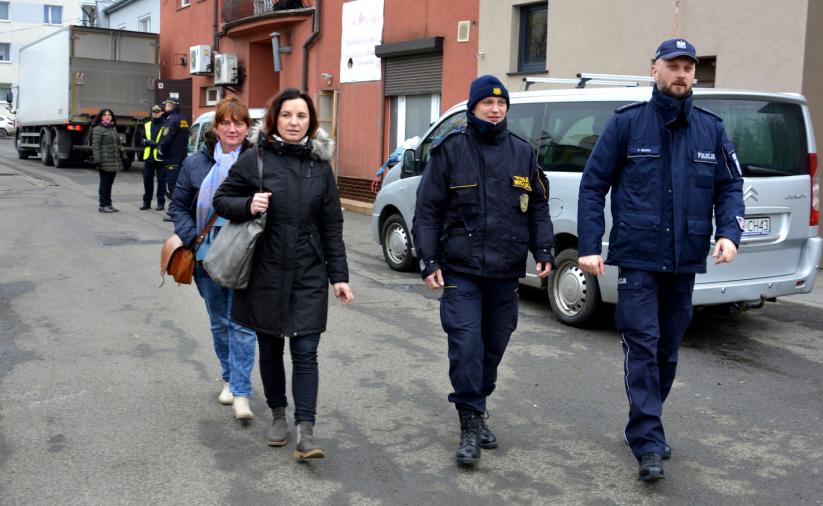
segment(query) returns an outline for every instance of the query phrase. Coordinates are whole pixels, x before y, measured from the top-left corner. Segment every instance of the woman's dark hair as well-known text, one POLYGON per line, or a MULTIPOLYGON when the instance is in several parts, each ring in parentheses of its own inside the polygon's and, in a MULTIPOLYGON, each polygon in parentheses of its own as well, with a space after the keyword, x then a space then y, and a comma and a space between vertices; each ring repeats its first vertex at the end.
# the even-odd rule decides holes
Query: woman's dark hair
POLYGON ((107 112, 111 113, 112 119, 112 123, 116 125, 116 117, 112 110, 108 108, 102 108, 96 115, 92 124, 92 126, 96 126, 100 124, 103 115, 107 112))
POLYGON ((266 108, 263 130, 267 138, 274 134, 280 135, 277 131, 277 119, 282 108, 283 103, 286 101, 300 98, 306 102, 309 113, 309 125, 307 135, 309 138, 313 138, 318 128, 318 122, 316 110, 310 96, 295 88, 289 88, 282 91, 277 95, 272 98, 266 108))

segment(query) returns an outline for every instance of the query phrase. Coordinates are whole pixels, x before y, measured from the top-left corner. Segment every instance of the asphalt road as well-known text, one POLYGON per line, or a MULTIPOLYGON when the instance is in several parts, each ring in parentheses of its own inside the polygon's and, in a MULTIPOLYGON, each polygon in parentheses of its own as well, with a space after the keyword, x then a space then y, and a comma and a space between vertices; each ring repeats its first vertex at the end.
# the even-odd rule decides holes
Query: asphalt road
POLYGON ((5 505, 53 504, 491 504, 823 504, 823 309, 784 300, 735 317, 699 313, 683 344, 678 378, 663 415, 674 456, 666 465, 667 480, 649 486, 636 481, 636 463, 621 437, 627 413, 619 338, 606 320, 599 329, 581 330, 563 326, 551 315, 544 293, 521 289, 520 323, 501 367, 498 388, 489 405, 500 449, 486 451, 477 470, 457 469, 452 458, 459 432, 456 414, 445 398, 449 391, 445 337, 439 325, 437 295, 426 290, 417 275, 389 271, 371 237, 368 217, 346 212, 345 232, 356 302, 345 308, 334 302, 320 350, 321 386, 316 433, 328 452, 327 460, 295 464, 289 446, 271 449, 262 441, 269 419, 255 365, 252 407, 258 418, 245 426, 233 419, 231 408, 216 403, 221 384, 203 303, 192 286, 160 285, 158 250, 172 229, 157 211, 139 211, 142 189, 140 170, 119 174, 113 188, 116 215, 97 213, 97 173, 87 168, 57 169, 17 159, 10 140, 0 141, 0 502, 5 505))

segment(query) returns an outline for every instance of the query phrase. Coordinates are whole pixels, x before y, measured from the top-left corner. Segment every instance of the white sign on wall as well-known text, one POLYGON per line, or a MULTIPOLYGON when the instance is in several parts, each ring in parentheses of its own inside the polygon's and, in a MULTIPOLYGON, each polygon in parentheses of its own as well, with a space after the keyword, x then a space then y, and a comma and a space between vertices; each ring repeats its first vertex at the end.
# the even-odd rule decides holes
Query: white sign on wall
POLYGON ((384 0, 356 0, 343 3, 342 18, 341 57, 339 79, 341 83, 350 82, 373 81, 381 79, 381 59, 375 56, 374 52, 375 46, 381 44, 383 25, 383 10, 384 0))

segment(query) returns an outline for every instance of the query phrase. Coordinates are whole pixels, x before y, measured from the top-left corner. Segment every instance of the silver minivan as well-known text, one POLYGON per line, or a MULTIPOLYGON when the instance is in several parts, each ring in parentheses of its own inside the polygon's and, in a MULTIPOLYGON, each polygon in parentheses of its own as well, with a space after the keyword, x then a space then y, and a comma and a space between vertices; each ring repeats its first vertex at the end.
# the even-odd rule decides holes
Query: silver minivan
MULTIPOLYGON (((813 289, 823 242, 818 236, 817 155, 809 110, 805 98, 799 94, 737 91, 694 88, 694 103, 721 116, 728 134, 735 145, 744 176, 746 224, 738 256, 733 263, 716 266, 710 258, 707 272, 696 277, 693 301, 696 306, 729 304, 735 307, 757 307, 780 296, 807 293, 813 289)), ((599 278, 583 272, 577 265, 577 205, 581 173, 601 131, 616 108, 629 103, 650 99, 651 87, 532 91, 511 93, 511 106, 507 116, 509 129, 532 144, 550 183, 549 211, 554 225, 556 263, 552 275, 545 282, 536 276, 532 259, 521 284, 547 289, 552 309, 561 321, 572 326, 590 323, 603 303, 617 303, 617 267, 606 266, 606 275, 599 278)), ((376 198, 372 216, 372 236, 382 247, 386 263, 395 270, 413 270, 417 266, 411 232, 418 182, 428 160, 431 145, 452 129, 465 123, 465 101, 450 109, 427 131, 416 148, 405 153, 403 161, 389 171, 376 198)), ((603 256, 607 255, 611 217, 607 198, 603 256)))

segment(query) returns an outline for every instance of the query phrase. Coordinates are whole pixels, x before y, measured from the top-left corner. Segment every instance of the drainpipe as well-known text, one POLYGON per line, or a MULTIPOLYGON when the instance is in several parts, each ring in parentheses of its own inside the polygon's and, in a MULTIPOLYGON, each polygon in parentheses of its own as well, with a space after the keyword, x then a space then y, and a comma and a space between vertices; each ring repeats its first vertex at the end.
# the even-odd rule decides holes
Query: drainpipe
POLYGON ((315 0, 315 2, 313 17, 313 31, 303 45, 302 60, 302 71, 301 88, 303 92, 307 93, 308 77, 308 71, 309 49, 314 43, 319 36, 320 32, 322 0, 315 0))
POLYGON ((215 53, 219 51, 219 42, 218 19, 218 6, 219 0, 213 0, 213 34, 214 32, 213 41, 213 47, 212 52, 215 53))

